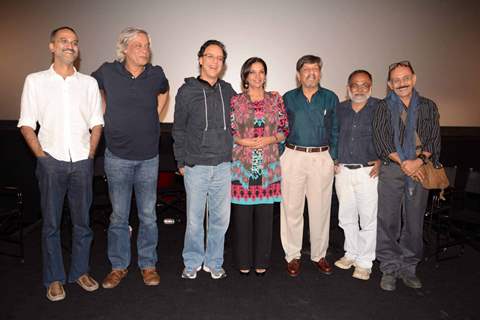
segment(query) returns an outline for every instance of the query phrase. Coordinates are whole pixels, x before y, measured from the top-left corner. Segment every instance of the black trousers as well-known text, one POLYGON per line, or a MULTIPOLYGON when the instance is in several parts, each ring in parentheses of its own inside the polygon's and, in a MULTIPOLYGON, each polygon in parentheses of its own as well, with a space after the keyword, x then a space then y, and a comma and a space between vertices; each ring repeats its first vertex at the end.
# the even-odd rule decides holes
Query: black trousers
POLYGON ((248 269, 252 268, 261 269, 265 269, 269 267, 270 261, 272 241, 273 217, 273 204, 245 205, 232 204, 233 240, 233 251, 235 264, 238 269, 248 269))
POLYGON ((405 176, 398 165, 394 164, 382 165, 379 174, 378 193, 377 238, 376 254, 377 258, 380 262, 380 269, 383 273, 410 274, 415 274, 417 264, 421 261, 423 252, 423 224, 424 216, 428 199, 428 190, 424 189, 419 182, 415 182, 413 191, 413 195, 408 195, 406 188, 405 176))

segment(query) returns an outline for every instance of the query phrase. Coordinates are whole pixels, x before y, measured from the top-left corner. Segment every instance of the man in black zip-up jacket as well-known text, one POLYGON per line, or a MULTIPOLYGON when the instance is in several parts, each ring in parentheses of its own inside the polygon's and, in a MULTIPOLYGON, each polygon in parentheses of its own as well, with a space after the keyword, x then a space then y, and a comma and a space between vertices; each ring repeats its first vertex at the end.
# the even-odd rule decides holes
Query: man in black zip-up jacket
POLYGON ((182 278, 195 279, 197 273, 201 268, 210 273, 213 279, 225 278, 226 274, 222 267, 223 263, 224 237, 230 220, 230 166, 233 142, 230 130, 230 99, 236 94, 230 84, 218 78, 222 72, 227 54, 224 45, 216 40, 209 40, 203 44, 198 53, 200 76, 196 78, 187 78, 178 91, 176 98, 173 131, 175 158, 180 172, 184 177, 187 200, 187 225, 183 253, 185 267, 182 273, 182 278), (205 202, 208 208, 207 241, 205 248, 204 241, 205 202))

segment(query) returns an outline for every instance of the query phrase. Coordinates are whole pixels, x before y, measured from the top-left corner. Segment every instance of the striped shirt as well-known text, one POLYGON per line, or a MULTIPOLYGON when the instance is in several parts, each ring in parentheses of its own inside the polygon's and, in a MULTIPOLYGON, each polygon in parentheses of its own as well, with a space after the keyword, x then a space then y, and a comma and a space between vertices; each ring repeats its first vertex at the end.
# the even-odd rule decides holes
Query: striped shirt
MULTIPOLYGON (((423 97, 419 97, 419 105, 418 109, 416 130, 420 140, 422 150, 432 154, 431 158, 435 166, 439 164, 441 141, 438 109, 435 103, 430 99, 423 97)), ((374 144, 380 159, 386 162, 390 162, 388 155, 396 151, 394 140, 394 130, 391 123, 391 116, 385 99, 379 102, 373 121, 373 128, 374 144)), ((400 141, 402 145, 405 134, 405 125, 399 116, 400 141)))

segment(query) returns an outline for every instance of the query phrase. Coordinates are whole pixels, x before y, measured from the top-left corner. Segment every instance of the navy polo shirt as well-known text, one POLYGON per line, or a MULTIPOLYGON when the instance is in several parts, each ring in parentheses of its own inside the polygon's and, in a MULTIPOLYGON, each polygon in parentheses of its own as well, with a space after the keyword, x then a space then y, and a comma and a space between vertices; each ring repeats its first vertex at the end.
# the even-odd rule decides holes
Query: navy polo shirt
POLYGON ((114 155, 123 159, 134 160, 144 160, 154 158, 158 153, 158 148, 160 132, 160 126, 157 109, 157 96, 168 91, 169 84, 161 67, 147 64, 144 71, 136 78, 126 69, 122 63, 116 61, 112 63, 105 63, 91 75, 97 80, 100 89, 104 91, 106 100, 106 111, 104 116, 105 124, 104 131, 106 146, 114 155))
POLYGON ((355 112, 352 108, 351 100, 344 101, 337 106, 337 116, 339 127, 338 154, 338 159, 339 163, 348 164, 367 164, 369 161, 378 160, 373 140, 372 124, 376 108, 377 108, 378 99, 370 97, 365 105, 359 112, 355 112))

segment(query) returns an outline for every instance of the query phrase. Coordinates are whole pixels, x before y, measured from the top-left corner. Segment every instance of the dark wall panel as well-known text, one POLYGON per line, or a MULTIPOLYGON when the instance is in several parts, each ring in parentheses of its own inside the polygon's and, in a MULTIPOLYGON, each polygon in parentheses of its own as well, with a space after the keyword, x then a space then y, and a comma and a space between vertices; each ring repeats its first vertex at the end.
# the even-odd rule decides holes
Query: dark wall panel
MULTIPOLYGON (((27 221, 33 222, 40 217, 39 194, 35 173, 36 160, 30 151, 16 125, 17 121, 0 121, 0 184, 17 186, 22 189, 25 199, 25 216, 27 221)), ((442 139, 442 150, 441 161, 444 166, 457 166, 459 170, 456 186, 460 188, 464 185, 466 174, 469 168, 480 169, 480 163, 480 127, 441 127, 442 139)), ((171 131, 172 123, 161 124, 161 135, 159 148, 160 158, 160 171, 176 171, 176 166, 173 154, 171 131)), ((104 146, 102 141, 97 154, 102 157, 104 146)))

